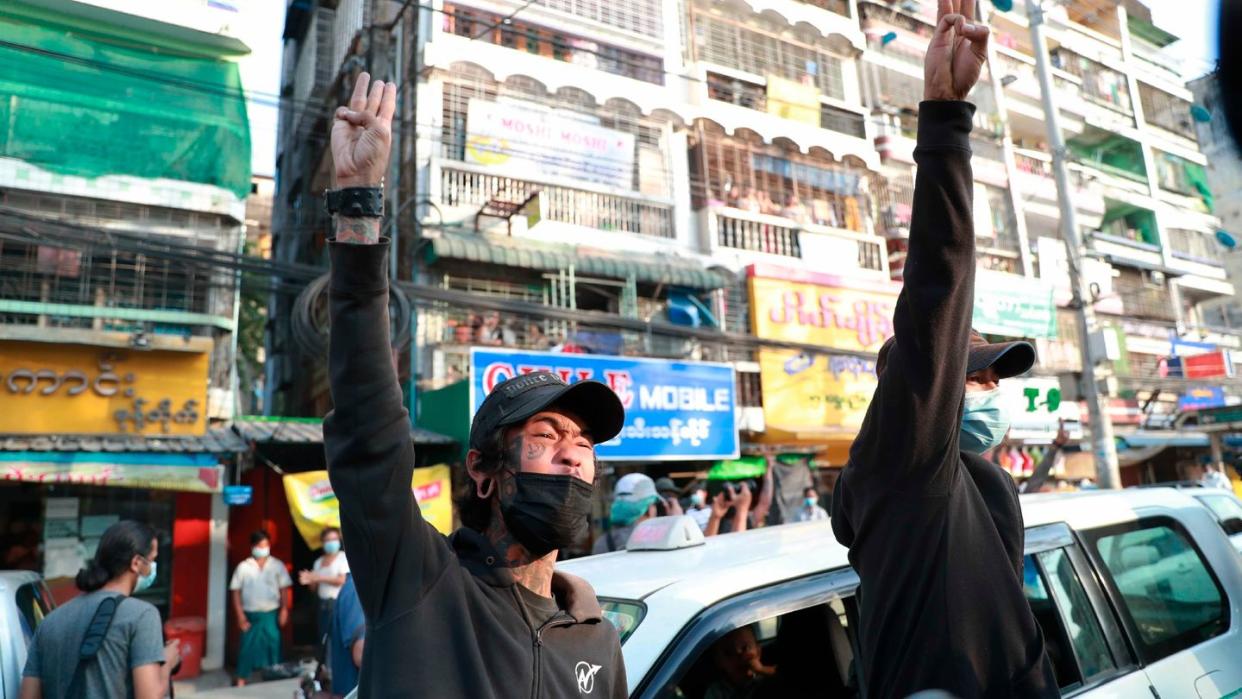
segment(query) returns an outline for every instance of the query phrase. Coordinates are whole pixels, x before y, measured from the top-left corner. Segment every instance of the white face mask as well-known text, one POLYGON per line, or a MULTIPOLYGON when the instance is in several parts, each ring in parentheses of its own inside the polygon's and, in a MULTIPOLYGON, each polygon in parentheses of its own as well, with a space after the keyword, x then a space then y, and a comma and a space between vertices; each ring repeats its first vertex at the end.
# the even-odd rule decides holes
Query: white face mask
POLYGON ((252 547, 252 554, 255 559, 262 560, 270 555, 270 547, 252 547))

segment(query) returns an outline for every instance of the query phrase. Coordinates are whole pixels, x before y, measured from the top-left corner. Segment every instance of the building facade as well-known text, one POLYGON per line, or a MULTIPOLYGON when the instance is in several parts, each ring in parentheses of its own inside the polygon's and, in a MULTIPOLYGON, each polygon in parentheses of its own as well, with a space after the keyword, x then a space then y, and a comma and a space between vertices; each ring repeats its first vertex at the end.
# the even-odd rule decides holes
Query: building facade
POLYGON ((124 517, 148 522, 161 534, 159 577, 141 596, 168 618, 195 617, 208 620, 205 667, 219 667, 223 659, 224 574, 227 510, 219 496, 241 444, 220 427, 233 417, 238 286, 235 273, 217 262, 242 250, 245 198, 250 190, 249 129, 235 58, 250 50, 225 31, 229 12, 193 7, 170 19, 171 4, 145 16, 136 5, 65 2, 52 11, 43 3, 15 2, 0 10, 6 45, 0 52, 7 129, 0 141, 0 515, 0 551, 6 567, 40 570, 61 601, 76 593, 72 580, 110 524, 124 517))
MULTIPOLYGON (((398 15, 400 4, 346 1, 291 4, 284 70, 290 107, 283 116, 273 250, 285 261, 322 262, 330 224, 318 201, 330 175, 326 119, 363 67, 382 79, 402 76, 387 229, 396 242, 392 267, 414 301, 408 339, 394 347, 416 418, 447 434, 461 435, 470 413, 441 407, 467 401, 479 351, 566 352, 725 364, 734 370, 739 453, 804 453, 820 466, 841 467, 874 385, 874 353, 889 335, 911 213, 914 135, 922 89, 922 56, 934 24, 935 3, 912 0, 727 0, 723 2, 439 2, 398 15)), ((1203 306, 1234 294, 1213 236, 1220 224, 1203 183, 1206 159, 1190 126, 1191 93, 1159 51, 1177 38, 1154 26, 1141 2, 1065 2, 1048 12, 1048 35, 1060 121, 1072 154, 1071 175, 1097 313, 1121 350, 1110 367, 1112 418, 1135 429, 1167 423, 1195 384, 1161 369, 1172 355, 1237 349, 1234 335, 1200 333, 1203 306)), ((1033 377, 1013 382, 1011 398, 1024 421, 1004 462, 1020 477, 1065 418, 1081 436, 1081 405, 1061 397, 1059 375, 1081 369, 1055 190, 1028 19, 1020 8, 990 17, 995 34, 988 68, 974 92, 975 214, 980 270, 975 324, 992 337, 1035 340, 1042 360, 1033 377)), ((326 409, 324 365, 290 329, 272 336, 267 371, 277 413, 326 409)), ((612 465, 688 477, 719 466, 714 460, 646 455, 612 465)), ((284 298, 272 308, 297 309, 297 298, 284 298)))

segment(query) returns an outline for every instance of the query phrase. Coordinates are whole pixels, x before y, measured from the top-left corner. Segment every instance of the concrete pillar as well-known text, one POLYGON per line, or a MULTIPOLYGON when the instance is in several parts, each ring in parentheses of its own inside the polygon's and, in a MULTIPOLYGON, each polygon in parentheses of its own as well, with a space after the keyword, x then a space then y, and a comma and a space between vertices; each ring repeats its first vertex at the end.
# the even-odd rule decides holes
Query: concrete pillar
POLYGON ((1212 463, 1212 468, 1224 473, 1223 440, 1223 433, 1214 431, 1209 433, 1210 452, 1212 463))
POLYGON ((685 250, 700 250, 700 245, 696 236, 697 232, 693 218, 688 145, 688 131, 669 129, 666 133, 668 167, 670 180, 672 185, 671 192, 673 203, 673 225, 678 248, 685 250))
POLYGON ((221 669, 224 664, 227 610, 227 584, 228 578, 227 561, 228 527, 229 513, 221 495, 214 495, 212 499, 211 520, 209 538, 209 553, 207 615, 207 624, 204 655, 202 661, 202 669, 207 670, 221 669))

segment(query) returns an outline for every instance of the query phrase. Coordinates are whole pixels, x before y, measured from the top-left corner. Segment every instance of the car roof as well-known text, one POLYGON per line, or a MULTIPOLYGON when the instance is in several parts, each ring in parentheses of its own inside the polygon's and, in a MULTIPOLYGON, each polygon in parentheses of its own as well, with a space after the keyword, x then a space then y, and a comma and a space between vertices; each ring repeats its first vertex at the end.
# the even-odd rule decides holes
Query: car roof
POLYGON ((708 538, 704 545, 670 551, 621 551, 573 560, 558 564, 557 568, 585 578, 593 584, 599 596, 641 600, 654 593, 688 581, 692 584, 700 601, 707 604, 755 587, 848 565, 847 550, 836 541, 828 520, 821 520, 752 530, 708 538))
MULTIPOLYGON (((708 538, 705 545, 667 551, 622 551, 576 559, 557 564, 559 569, 588 579, 600 597, 642 600, 658 592, 688 596, 704 607, 751 589, 848 566, 847 549, 835 540, 829 519, 759 529, 708 538)), ((1026 529, 1061 522, 1075 528, 1090 528, 1137 519, 1137 510, 1150 507, 1202 509, 1188 494, 1172 488, 1085 491, 1024 495, 1020 497, 1026 529)))
POLYGON ((0 589, 13 589, 21 585, 41 580, 42 576, 37 572, 26 570, 0 570, 0 589))

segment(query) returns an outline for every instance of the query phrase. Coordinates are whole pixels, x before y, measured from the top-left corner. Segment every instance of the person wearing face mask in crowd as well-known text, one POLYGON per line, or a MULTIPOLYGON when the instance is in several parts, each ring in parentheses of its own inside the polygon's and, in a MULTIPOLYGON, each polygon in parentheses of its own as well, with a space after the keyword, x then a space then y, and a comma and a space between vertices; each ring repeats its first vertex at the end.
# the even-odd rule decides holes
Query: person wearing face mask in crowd
POLYGON ((980 454, 1002 442, 1010 420, 998 390, 1001 381, 1028 371, 1035 361, 1035 349, 1027 342, 990 343, 971 328, 976 270, 970 139, 974 106, 965 101, 986 58, 987 27, 973 22, 974 0, 939 0, 937 24, 925 57, 925 99, 920 105, 915 159, 918 164, 904 283, 893 314, 894 335, 881 347, 877 359, 878 386, 833 493, 831 523, 837 540, 849 548, 849 559, 860 578, 859 658, 867 696, 904 697, 921 690, 938 689, 969 697, 1060 697, 1041 631, 1022 592, 1024 529, 1015 480, 980 454))
POLYGON ((270 536, 263 529, 251 533, 251 556, 243 560, 234 571, 230 584, 232 605, 241 633, 236 679, 236 686, 244 686, 252 672, 281 662, 280 631, 288 622, 288 613, 291 603, 292 580, 283 562, 272 556, 270 536))
POLYGON ((706 531, 712 512, 707 500, 707 492, 700 482, 690 489, 689 501, 685 513, 692 517, 701 530, 706 531))
POLYGON ((614 498, 610 508, 608 525, 603 534, 593 544, 592 554, 624 550, 627 542, 635 527, 643 521, 657 515, 657 503, 661 502, 661 497, 657 492, 655 483, 649 476, 639 473, 632 473, 624 476, 618 480, 614 489, 614 498))
POLYGON ((317 619, 318 639, 322 643, 329 632, 333 613, 333 608, 349 573, 349 565, 345 555, 341 550, 341 533, 338 527, 327 527, 320 532, 321 544, 324 554, 315 560, 312 570, 302 570, 299 574, 299 583, 315 590, 318 602, 317 619))
POLYGON ((793 518, 795 522, 801 522, 825 520, 829 518, 827 511, 819 505, 819 495, 817 490, 813 487, 807 487, 804 492, 804 497, 802 505, 797 511, 793 518))
POLYGON ((92 699, 131 697, 138 699, 162 699, 169 689, 171 674, 180 661, 179 641, 164 642, 159 612, 152 604, 131 597, 151 586, 157 576, 158 538, 148 525, 124 519, 111 525, 103 534, 91 562, 76 575, 75 583, 83 593, 52 611, 39 626, 31 642, 20 690, 20 699, 60 699, 64 697, 92 699), (90 659, 81 658, 88 635, 101 639, 96 653, 90 659))
POLYGON ((583 580, 555 572, 558 551, 585 538, 597 477, 594 446, 619 434, 625 417, 620 398, 604 384, 587 380, 569 384, 549 371, 520 374, 494 385, 471 420, 463 481, 467 486, 454 498, 463 526, 447 538, 424 519, 410 486, 416 460, 409 420, 391 355, 387 274, 390 242, 380 237, 382 185, 388 162, 397 89, 394 84, 374 83, 361 72, 348 107, 337 110, 331 136, 335 187, 326 197, 337 216, 331 242, 329 379, 334 408, 324 420, 324 438, 330 481, 340 504, 342 531, 351 548, 351 573, 365 617, 366 635, 358 689, 360 697, 411 697, 490 699, 516 696, 624 698, 628 695, 618 632, 604 617, 595 593, 583 580))

